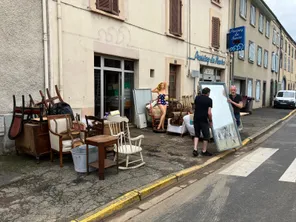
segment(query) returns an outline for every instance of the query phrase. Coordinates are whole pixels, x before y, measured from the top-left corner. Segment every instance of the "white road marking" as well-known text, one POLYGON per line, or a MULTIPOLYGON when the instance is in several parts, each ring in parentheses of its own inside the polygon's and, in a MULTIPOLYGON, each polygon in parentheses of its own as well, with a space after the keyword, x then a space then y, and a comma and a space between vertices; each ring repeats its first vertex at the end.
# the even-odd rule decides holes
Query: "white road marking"
POLYGON ((281 177, 279 180, 279 181, 290 182, 296 182, 296 159, 294 159, 294 160, 285 172, 281 177))
POLYGON ((220 174, 236 176, 246 177, 250 174, 263 163, 269 158, 277 151, 280 149, 270 148, 263 148, 261 147, 246 156, 233 164, 219 173, 220 174))

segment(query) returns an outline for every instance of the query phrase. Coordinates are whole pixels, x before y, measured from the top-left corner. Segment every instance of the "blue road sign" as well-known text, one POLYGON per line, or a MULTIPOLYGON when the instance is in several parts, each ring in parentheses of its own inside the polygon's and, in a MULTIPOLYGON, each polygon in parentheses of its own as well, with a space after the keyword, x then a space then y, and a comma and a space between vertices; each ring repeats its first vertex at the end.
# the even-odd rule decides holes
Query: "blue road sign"
POLYGON ((227 35, 227 49, 229 49, 229 52, 232 52, 245 50, 245 26, 241 26, 236 28, 230 29, 229 33, 227 35))

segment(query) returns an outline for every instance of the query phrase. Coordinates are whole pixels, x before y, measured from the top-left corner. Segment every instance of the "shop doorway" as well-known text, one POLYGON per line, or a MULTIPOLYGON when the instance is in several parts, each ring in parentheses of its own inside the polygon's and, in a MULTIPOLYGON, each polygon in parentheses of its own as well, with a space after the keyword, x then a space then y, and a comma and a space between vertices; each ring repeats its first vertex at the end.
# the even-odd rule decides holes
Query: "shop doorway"
POLYGON ((119 110, 122 116, 127 116, 132 123, 133 119, 133 104, 132 91, 134 88, 134 63, 133 61, 116 58, 94 55, 94 75, 95 85, 94 83, 95 91, 95 115, 101 118, 103 118, 106 113, 115 110, 119 110))
POLYGON ((265 107, 266 105, 266 83, 264 80, 263 85, 263 97, 262 106, 265 107))
POLYGON ((169 90, 168 88, 169 94, 169 98, 173 99, 177 99, 178 94, 180 90, 179 83, 178 72, 178 68, 181 66, 171 64, 170 67, 169 84, 169 90))

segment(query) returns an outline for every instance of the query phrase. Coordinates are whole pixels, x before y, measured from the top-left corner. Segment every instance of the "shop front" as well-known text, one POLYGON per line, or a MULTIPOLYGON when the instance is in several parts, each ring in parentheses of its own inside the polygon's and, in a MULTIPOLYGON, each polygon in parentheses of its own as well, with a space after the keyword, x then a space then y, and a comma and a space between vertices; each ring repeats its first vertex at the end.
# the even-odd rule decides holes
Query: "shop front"
POLYGON ((134 61, 132 60, 117 57, 113 57, 94 54, 94 85, 95 89, 94 92, 95 116, 102 118, 108 113, 115 110, 119 110, 121 115, 127 116, 131 121, 133 118, 133 104, 132 91, 134 88, 134 61))
POLYGON ((222 57, 219 53, 215 54, 210 53, 205 51, 196 51, 194 57, 189 59, 194 61, 195 59, 199 64, 199 81, 216 82, 227 82, 226 75, 226 57, 222 57))

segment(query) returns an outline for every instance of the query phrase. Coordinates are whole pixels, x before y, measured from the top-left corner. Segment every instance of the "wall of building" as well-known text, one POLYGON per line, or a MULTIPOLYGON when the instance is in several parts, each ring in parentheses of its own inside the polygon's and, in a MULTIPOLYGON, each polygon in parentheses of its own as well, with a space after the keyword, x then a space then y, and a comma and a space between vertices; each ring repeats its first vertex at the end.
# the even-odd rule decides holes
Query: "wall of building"
POLYGON ((271 84, 271 80, 276 79, 277 74, 271 71, 271 58, 272 52, 277 52, 277 46, 272 44, 273 32, 273 28, 274 26, 279 34, 279 30, 272 21, 272 17, 267 19, 270 20, 270 33, 269 37, 266 37, 266 15, 263 10, 256 5, 254 1, 248 0, 247 3, 247 11, 246 18, 242 18, 240 15, 240 1, 234 1, 231 2, 232 6, 231 19, 230 24, 233 25, 233 19, 235 18, 235 27, 246 26, 246 41, 244 57, 243 60, 239 58, 238 52, 234 52, 234 76, 237 81, 240 81, 245 85, 240 87, 244 89, 242 93, 243 95, 247 95, 248 85, 248 80, 252 80, 253 84, 252 91, 252 97, 256 98, 256 81, 260 80, 260 99, 258 100, 254 99, 253 108, 259 108, 264 105, 263 98, 264 98, 263 83, 266 82, 265 106, 269 106, 272 95, 270 89, 271 84), (255 42, 255 57, 254 62, 249 62, 249 45, 250 41, 255 42), (256 21, 255 26, 250 25, 250 13, 251 3, 256 7, 256 21), (264 16, 263 29, 263 33, 259 32, 258 27, 259 19, 259 15, 260 11, 264 16), (262 49, 262 56, 261 65, 257 65, 257 60, 258 55, 257 50, 259 45, 262 49), (264 50, 268 50, 268 64, 267 68, 264 67, 264 50), (234 16, 234 8, 235 2, 236 2, 236 16, 234 16))
MULTIPOLYGON (((0 114, 6 114, 12 111, 13 102, 12 99, 12 95, 16 95, 18 104, 21 104, 21 95, 26 95, 26 101, 29 101, 28 94, 31 94, 36 100, 40 99, 39 90, 44 88, 43 54, 42 17, 42 6, 40 0, 27 0, 25 4, 19 3, 21 1, 1 0, 0 19, 0 38, 1 42, 0 47, 0 95, 0 114)), ((7 137, 0 134, 0 153, 6 143, 7 137)), ((10 126, 10 118, 5 118, 5 125, 10 126)), ((5 136, 7 133, 7 127, 5 127, 5 136)))
MULTIPOLYGON (((204 64, 225 70, 223 76, 227 77, 226 34, 228 30, 228 12, 229 6, 226 0, 221 7, 215 5, 208 1, 202 5, 195 1, 183 0, 182 38, 168 36, 168 0, 164 1, 155 0, 145 1, 132 0, 120 2, 121 10, 119 18, 90 10, 94 5, 89 4, 95 1, 74 0, 64 0, 62 4, 62 25, 63 67, 62 85, 64 99, 71 104, 72 108, 80 110, 81 114, 93 114, 94 102, 94 53, 111 55, 135 60, 136 64, 135 77, 135 88, 155 88, 160 81, 169 81, 169 64, 176 64, 180 66, 179 79, 179 98, 183 95, 193 95, 194 79, 189 75, 190 69, 199 70, 200 62, 196 60, 189 62, 188 57, 194 57, 196 51, 211 58, 215 56, 225 61, 225 65, 204 64), (215 53, 210 49, 211 21, 211 14, 221 17, 221 49, 215 53), (154 78, 150 78, 150 69, 154 69, 154 78), (191 8, 191 12, 189 16, 189 8, 191 8), (188 6, 191 1, 191 7, 188 6)), ((49 1, 50 29, 53 53, 53 60, 54 84, 60 84, 58 68, 58 44, 57 21, 57 8, 56 1, 49 1)))

